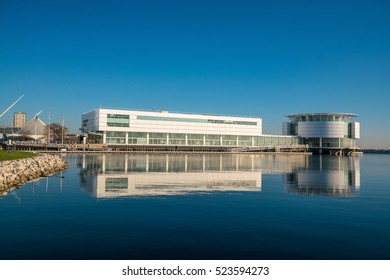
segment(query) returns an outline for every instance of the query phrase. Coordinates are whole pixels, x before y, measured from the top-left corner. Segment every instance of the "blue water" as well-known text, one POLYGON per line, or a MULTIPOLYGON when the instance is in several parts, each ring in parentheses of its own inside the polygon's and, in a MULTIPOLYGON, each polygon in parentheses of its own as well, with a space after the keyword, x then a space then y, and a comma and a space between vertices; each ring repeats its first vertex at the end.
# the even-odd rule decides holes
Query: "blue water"
POLYGON ((361 157, 215 155, 160 155, 128 154, 110 155, 93 155, 65 156, 69 166, 65 172, 23 186, 3 194, 0 201, 0 259, 352 259, 390 259, 390 155, 365 155, 361 157))

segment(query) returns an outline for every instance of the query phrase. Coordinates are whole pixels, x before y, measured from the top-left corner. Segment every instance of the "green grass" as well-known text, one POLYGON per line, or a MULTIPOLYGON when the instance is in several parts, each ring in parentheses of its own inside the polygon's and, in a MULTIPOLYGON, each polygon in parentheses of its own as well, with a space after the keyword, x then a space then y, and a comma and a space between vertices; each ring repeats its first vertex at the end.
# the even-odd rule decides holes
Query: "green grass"
POLYGON ((12 151, 0 150, 0 161, 13 160, 24 158, 30 158, 35 156, 35 153, 30 152, 12 151))

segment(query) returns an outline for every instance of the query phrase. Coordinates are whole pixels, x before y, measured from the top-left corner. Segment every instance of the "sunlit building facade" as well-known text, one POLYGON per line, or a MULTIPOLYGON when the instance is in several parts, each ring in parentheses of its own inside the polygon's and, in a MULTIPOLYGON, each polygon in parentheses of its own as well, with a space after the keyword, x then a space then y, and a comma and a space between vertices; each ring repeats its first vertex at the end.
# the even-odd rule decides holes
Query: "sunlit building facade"
POLYGON ((240 151, 259 151, 264 150, 275 151, 307 149, 314 153, 345 154, 352 153, 360 149, 356 146, 356 140, 360 138, 360 124, 356 122, 350 122, 351 118, 358 117, 354 114, 340 113, 311 113, 287 115, 291 122, 283 124, 283 135, 268 135, 262 133, 262 119, 258 117, 241 117, 206 114, 178 113, 165 111, 148 111, 99 108, 83 114, 82 119, 82 130, 89 135, 98 135, 94 139, 99 143, 114 147, 125 147, 134 149, 157 148, 168 147, 177 149, 192 150, 221 150, 240 151))
POLYGON ((113 145, 125 145, 134 147, 141 146, 160 146, 189 147, 221 147, 238 148, 275 147, 298 146, 299 140, 297 136, 275 135, 264 135, 262 132, 262 119, 259 117, 240 117, 205 114, 176 113, 164 111, 148 111, 111 109, 99 108, 83 114, 82 117, 82 130, 87 133, 93 135, 101 135, 100 142, 104 144, 113 145))
POLYGON ((283 135, 294 135, 299 137, 299 142, 308 146, 309 149, 322 153, 324 152, 334 154, 347 152, 348 153, 353 152, 359 149, 356 144, 356 140, 360 138, 360 123, 356 122, 351 122, 351 119, 356 117, 359 115, 347 113, 304 113, 300 114, 293 114, 285 116, 292 121, 283 124, 283 135))

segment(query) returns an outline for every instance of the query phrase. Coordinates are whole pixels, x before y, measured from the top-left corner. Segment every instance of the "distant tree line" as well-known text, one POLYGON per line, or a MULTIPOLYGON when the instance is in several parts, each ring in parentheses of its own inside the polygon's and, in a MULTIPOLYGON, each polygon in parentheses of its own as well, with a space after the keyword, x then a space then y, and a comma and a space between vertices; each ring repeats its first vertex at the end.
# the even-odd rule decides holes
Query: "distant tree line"
POLYGON ((62 127, 62 125, 57 123, 51 123, 46 129, 45 135, 47 140, 49 136, 50 135, 50 140, 49 140, 51 143, 56 142, 61 143, 62 141, 62 137, 64 137, 64 144, 66 141, 66 135, 68 134, 68 130, 66 127, 62 127))

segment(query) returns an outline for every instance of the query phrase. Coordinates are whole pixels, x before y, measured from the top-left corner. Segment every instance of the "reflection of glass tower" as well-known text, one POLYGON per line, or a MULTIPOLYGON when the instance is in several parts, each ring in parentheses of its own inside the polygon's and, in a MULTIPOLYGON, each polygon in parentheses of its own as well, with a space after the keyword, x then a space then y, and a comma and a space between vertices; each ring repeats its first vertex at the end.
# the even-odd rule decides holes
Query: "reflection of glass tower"
POLYGON ((308 161, 305 169, 299 169, 292 173, 286 175, 288 192, 294 193, 317 194, 322 195, 345 196, 350 196, 355 194, 360 187, 360 157, 337 157, 321 156, 319 157, 308 157, 308 161))
POLYGON ((25 126, 26 124, 26 113, 22 112, 15 112, 14 115, 14 123, 13 127, 19 129, 25 126))

